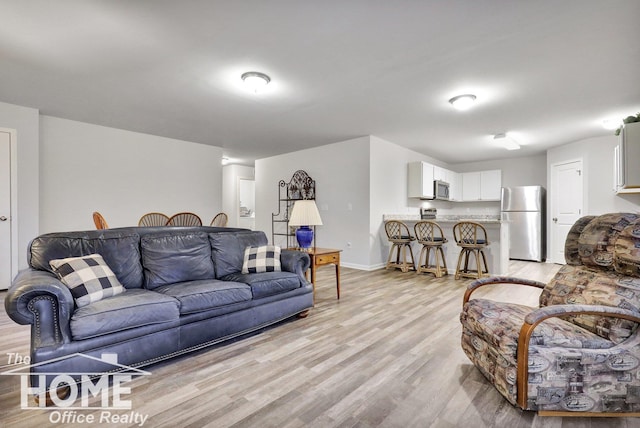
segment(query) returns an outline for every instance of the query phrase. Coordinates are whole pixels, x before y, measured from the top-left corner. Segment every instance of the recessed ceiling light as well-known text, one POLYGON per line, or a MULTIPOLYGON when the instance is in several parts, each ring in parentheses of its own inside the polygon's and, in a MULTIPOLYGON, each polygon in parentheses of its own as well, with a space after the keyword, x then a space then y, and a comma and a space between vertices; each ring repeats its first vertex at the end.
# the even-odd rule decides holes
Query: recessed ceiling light
POLYGON ((241 78, 247 88, 256 93, 263 89, 270 81, 270 77, 263 73, 252 71, 246 72, 241 75, 241 78))
POLYGON ((462 111, 471 108, 475 102, 476 96, 472 94, 462 94, 464 95, 459 95, 452 98, 449 101, 453 106, 455 108, 462 111))
POLYGON ((494 135, 493 139, 504 148, 508 150, 517 150, 521 148, 519 144, 511 137, 504 133, 500 133, 494 135))

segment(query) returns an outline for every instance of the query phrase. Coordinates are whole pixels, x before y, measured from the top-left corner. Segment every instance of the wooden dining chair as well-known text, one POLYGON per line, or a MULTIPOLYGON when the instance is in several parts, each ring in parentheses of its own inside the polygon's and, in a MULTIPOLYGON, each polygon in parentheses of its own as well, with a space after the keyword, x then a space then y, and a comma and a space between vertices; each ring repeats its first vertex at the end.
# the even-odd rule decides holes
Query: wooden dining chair
POLYGON ((143 215, 140 219, 138 223, 139 227, 165 226, 169 220, 168 216, 162 213, 155 212, 151 212, 143 215))
POLYGON ((226 227, 228 221, 228 217, 226 213, 222 212, 220 212, 215 216, 211 222, 210 226, 222 227, 226 227))
POLYGON ((109 227, 106 221, 102 215, 98 212, 93 212, 93 220, 97 230, 104 229, 108 229, 109 227))
POLYGON ((202 222, 201 218, 197 215, 193 213, 187 212, 182 212, 174 215, 167 221, 166 226, 202 226, 202 222))

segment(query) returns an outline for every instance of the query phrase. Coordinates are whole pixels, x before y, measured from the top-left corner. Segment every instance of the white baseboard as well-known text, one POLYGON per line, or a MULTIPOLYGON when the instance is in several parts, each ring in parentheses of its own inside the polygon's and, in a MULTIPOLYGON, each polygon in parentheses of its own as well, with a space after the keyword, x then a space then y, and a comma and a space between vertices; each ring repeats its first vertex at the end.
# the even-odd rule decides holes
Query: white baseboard
POLYGON ((382 263, 374 265, 366 265, 349 263, 345 263, 341 262, 341 266, 344 267, 356 269, 358 270, 369 271, 377 270, 385 267, 387 263, 382 263))

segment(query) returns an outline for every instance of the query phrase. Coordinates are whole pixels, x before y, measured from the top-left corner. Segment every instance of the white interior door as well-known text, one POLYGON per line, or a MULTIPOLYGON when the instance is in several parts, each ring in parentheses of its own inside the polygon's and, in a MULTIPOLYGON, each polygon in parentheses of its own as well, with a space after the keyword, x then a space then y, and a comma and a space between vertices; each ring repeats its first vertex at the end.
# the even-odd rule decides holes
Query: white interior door
POLYGON ((11 134, 0 130, 0 289, 8 289, 12 278, 12 238, 11 215, 11 134))
POLYGON ((583 186, 582 159, 565 163, 552 165, 551 170, 551 226, 550 230, 551 248, 551 262, 565 264, 564 251, 564 244, 568 233, 573 224, 583 215, 583 186))

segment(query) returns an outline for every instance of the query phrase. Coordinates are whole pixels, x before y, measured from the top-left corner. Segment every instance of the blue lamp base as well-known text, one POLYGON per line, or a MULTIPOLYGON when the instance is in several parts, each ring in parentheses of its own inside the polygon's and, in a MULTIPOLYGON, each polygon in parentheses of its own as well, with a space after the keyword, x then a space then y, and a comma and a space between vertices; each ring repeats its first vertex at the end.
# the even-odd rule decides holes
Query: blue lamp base
POLYGON ((296 232, 296 237, 298 244, 300 248, 306 249, 310 248, 313 237, 313 230, 308 226, 300 226, 296 232))

